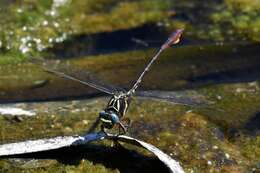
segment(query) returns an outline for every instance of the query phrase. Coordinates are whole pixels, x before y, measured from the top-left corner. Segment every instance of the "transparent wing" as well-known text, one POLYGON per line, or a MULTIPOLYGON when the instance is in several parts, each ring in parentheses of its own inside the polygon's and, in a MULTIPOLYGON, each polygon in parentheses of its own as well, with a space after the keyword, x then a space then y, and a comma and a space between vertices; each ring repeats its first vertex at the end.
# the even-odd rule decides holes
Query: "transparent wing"
POLYGON ((45 71, 67 79, 72 80, 96 89, 98 90, 112 95, 116 93, 120 90, 120 91, 123 89, 116 87, 106 84, 96 76, 92 73, 89 72, 84 69, 77 67, 76 67, 69 62, 67 61, 61 62, 63 61, 57 60, 48 60, 37 58, 32 58, 30 62, 38 65, 45 71))
POLYGON ((153 90, 149 91, 137 91, 135 95, 141 98, 146 98, 160 100, 174 103, 175 104, 187 105, 192 106, 205 106, 212 105, 213 103, 205 98, 203 95, 201 95, 195 91, 162 91, 153 90))

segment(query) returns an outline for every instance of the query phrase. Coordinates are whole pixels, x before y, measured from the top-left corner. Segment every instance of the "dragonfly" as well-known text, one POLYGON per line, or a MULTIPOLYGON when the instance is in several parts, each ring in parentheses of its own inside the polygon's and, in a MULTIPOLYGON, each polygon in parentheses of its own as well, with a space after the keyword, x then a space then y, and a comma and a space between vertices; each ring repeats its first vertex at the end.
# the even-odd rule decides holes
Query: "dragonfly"
POLYGON ((117 126, 120 134, 125 134, 130 124, 130 119, 124 117, 128 109, 131 102, 133 96, 155 99, 161 99, 175 103, 180 104, 194 106, 205 103, 205 101, 202 97, 198 96, 190 95, 186 93, 171 92, 155 91, 143 91, 135 92, 140 85, 145 75, 150 69, 152 65, 164 51, 173 45, 179 43, 183 33, 184 29, 177 29, 175 32, 171 33, 167 40, 165 41, 155 55, 153 56, 132 86, 129 90, 120 89, 116 89, 115 87, 96 81, 94 77, 90 77, 91 75, 86 72, 83 75, 88 76, 88 80, 82 80, 76 75, 80 73, 82 75, 83 71, 78 71, 76 72, 69 66, 64 65, 60 68, 58 64, 54 69, 50 68, 50 64, 45 65, 45 67, 41 67, 47 72, 56 75, 63 78, 78 82, 82 84, 93 88, 107 94, 111 95, 111 98, 109 100, 105 109, 100 112, 96 120, 93 124, 88 131, 88 133, 93 132, 100 123, 101 131, 106 133, 106 131, 113 128, 117 126))

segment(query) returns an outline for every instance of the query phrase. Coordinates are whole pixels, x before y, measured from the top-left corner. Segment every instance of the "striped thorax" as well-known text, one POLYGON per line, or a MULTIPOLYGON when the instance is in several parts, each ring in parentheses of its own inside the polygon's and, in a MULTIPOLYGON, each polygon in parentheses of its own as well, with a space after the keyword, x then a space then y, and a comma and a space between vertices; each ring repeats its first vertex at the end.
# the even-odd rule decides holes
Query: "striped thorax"
POLYGON ((100 112, 100 119, 104 127, 104 128, 111 129, 115 124, 119 124, 120 123, 120 119, 125 115, 129 105, 130 101, 130 97, 123 93, 118 93, 120 94, 113 95, 109 101, 105 110, 100 112))

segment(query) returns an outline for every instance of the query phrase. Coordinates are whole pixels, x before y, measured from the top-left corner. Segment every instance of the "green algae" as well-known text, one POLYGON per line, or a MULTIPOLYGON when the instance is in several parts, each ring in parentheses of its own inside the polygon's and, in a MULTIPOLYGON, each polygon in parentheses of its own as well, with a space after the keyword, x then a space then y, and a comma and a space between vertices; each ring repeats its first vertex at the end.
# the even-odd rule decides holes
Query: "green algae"
MULTIPOLYGON (((146 23, 150 23, 162 20, 166 15, 165 11, 170 7, 167 7, 168 1, 152 0, 154 1, 142 1, 128 2, 114 3, 113 7, 106 13, 102 10, 96 10, 97 7, 102 9, 108 8, 113 5, 111 5, 106 2, 105 5, 100 4, 93 8, 89 7, 89 4, 96 3, 96 1, 91 3, 91 1, 85 2, 78 2, 81 6, 89 8, 91 12, 87 13, 80 17, 77 16, 83 14, 77 13, 73 18, 72 22, 72 27, 74 27, 82 33, 90 33, 105 32, 103 31, 109 32, 120 29, 126 29, 131 28, 142 25, 146 23), (92 12, 95 15, 87 15, 92 12), (77 26, 81 28, 79 30, 77 26), (91 26, 97 26, 95 27, 89 27, 91 26)), ((76 9, 80 5, 74 4, 76 9)), ((85 11, 87 10, 83 8, 85 11)))
MULTIPOLYGON (((144 79, 141 88, 146 90, 153 89, 163 90, 194 89, 216 103, 208 107, 190 107, 157 101, 134 99, 127 114, 132 121, 129 134, 151 143, 157 146, 180 162, 187 172, 241 172, 252 171, 258 168, 259 158, 259 137, 250 134, 250 129, 246 129, 245 125, 259 112, 259 90, 258 73, 258 67, 259 62, 257 53, 259 48, 257 45, 227 45, 221 46, 210 45, 206 46, 191 46, 181 47, 164 52, 161 58, 153 66, 151 71, 144 79), (249 69, 253 70, 251 74, 244 72, 249 69), (223 74, 217 77, 213 76, 217 74, 223 74)), ((15 106, 28 110, 33 110, 37 112, 36 117, 27 117, 17 118, 6 115, 0 117, 1 143, 20 141, 65 135, 84 134, 94 121, 100 111, 106 106, 107 98, 94 98, 94 99, 54 102, 28 103, 21 103, 15 106)), ((87 97, 96 92, 87 87, 79 85, 43 72, 39 67, 29 63, 22 63, 15 66, 9 65, 2 66, 0 71, 1 100, 13 101, 18 98, 22 100, 52 99, 81 96, 87 97)), ((151 49, 146 51, 133 51, 100 55, 67 60, 80 69, 86 69, 108 82, 128 89, 156 50, 151 49)), ((122 161, 113 161, 112 168, 106 164, 110 159, 95 153, 92 159, 83 161, 72 165, 57 161, 48 166, 28 169, 24 168, 14 167, 6 160, 1 160, 1 169, 6 171, 57 172, 61 170, 69 172, 79 172, 83 170, 96 170, 102 172, 124 172, 118 166, 122 161), (104 158, 102 165, 97 159, 104 158)), ((97 145, 111 146, 110 142, 102 142, 97 145)), ((139 161, 130 160, 135 164, 137 169, 139 161)), ((151 161, 146 158, 144 164, 151 161)), ((112 151, 108 152, 113 155, 112 151)))
MULTIPOLYGON (((116 169, 111 169, 107 168, 100 164, 94 164, 93 162, 85 160, 83 160, 76 166, 70 165, 66 165, 58 164, 53 163, 49 165, 40 167, 41 168, 29 168, 31 169, 18 167, 17 166, 3 165, 2 169, 0 170, 7 172, 7 173, 16 172, 23 172, 25 171, 29 173, 33 173, 35 172, 40 173, 44 173, 48 172, 49 173, 54 172, 58 172, 75 173, 85 172, 96 173, 116 173, 120 172, 116 169)), ((47 162, 46 160, 43 162, 47 162)), ((0 164, 1 166, 1 161, 0 164)))
POLYGON ((185 37, 192 40, 196 39, 220 41, 226 41, 237 42, 248 41, 259 42, 259 2, 255 0, 248 1, 240 0, 235 2, 232 0, 226 0, 222 2, 190 1, 168 1, 159 0, 125 1, 111 0, 107 1, 101 0, 95 1, 91 0, 85 1, 74 1, 66 0, 59 2, 55 2, 50 0, 44 1, 39 1, 31 0, 29 1, 14 2, 3 6, 0 11, 1 20, 0 35, 1 59, 0 64, 12 63, 23 60, 23 58, 30 56, 50 56, 51 52, 45 51, 60 43, 80 35, 86 35, 107 32, 107 33, 119 30, 124 30, 138 27, 145 24, 156 23, 170 32, 175 28, 186 28, 187 33, 185 37), (177 16, 172 18, 173 14, 177 16))
MULTIPOLYGON (((121 29, 127 29, 143 25, 143 24, 156 22, 162 20, 166 15, 168 1, 154 0, 152 2, 147 0, 139 1, 127 1, 123 2, 114 0, 108 1, 99 0, 98 2, 90 0, 86 1, 74 1, 66 0, 58 2, 49 0, 43 1, 38 1, 32 0, 30 1, 15 2, 1 8, 0 13, 1 18, 0 37, 0 46, 2 51, 6 52, 10 52, 14 54, 14 59, 18 59, 22 56, 42 56, 46 54, 45 50, 54 46, 54 45, 70 38, 70 36, 103 32, 109 32, 121 29)), ((5 57, 1 57, 3 60, 5 57)))
MULTIPOLYGON (((238 0, 240 1, 226 0, 221 10, 220 10, 211 16, 213 20, 215 25, 220 25, 223 23, 227 24, 226 28, 228 33, 231 37, 235 35, 239 35, 243 38, 248 38, 255 41, 259 41, 259 19, 260 21, 259 14, 260 4, 259 2, 254 0, 248 1, 238 0)), ((224 31, 221 30, 222 35, 224 31)))
MULTIPOLYGON (((249 71, 253 69, 258 69, 259 60, 258 55, 259 46, 253 45, 229 45, 187 46, 167 51, 153 67, 150 73, 145 78, 141 87, 145 89, 174 90, 183 89, 195 89, 216 103, 209 108, 205 107, 196 108, 170 104, 163 102, 134 99, 127 115, 133 122, 129 134, 156 145, 180 162, 187 172, 255 172, 260 168, 259 135, 255 135, 244 126, 260 111, 259 82, 251 82, 259 79, 257 70, 249 71), (226 77, 219 76, 215 74, 221 73, 226 77)), ((9 4, 0 10, 1 21, 0 34, 1 47, 0 62, 0 101, 43 100, 91 95, 98 93, 90 88, 67 81, 46 73, 32 64, 23 63, 26 56, 48 56, 47 49, 74 36, 133 28, 148 23, 162 22, 169 31, 173 28, 185 27, 187 32, 185 37, 216 40, 243 41, 259 41, 259 1, 226 0, 222 3, 216 2, 166 1, 158 0, 126 1, 108 0, 69 1, 59 6, 53 6, 53 1, 40 1, 28 0, 9 4), (176 18, 171 19, 171 9, 176 10, 176 18)), ((44 102, 37 104, 22 103, 15 106, 30 110, 32 109, 38 112, 36 117, 20 117, 0 116, 0 143, 12 142, 65 135, 84 134, 94 121, 100 111, 105 107, 107 99, 101 98, 96 98, 92 100, 80 100, 68 102, 44 102)), ((127 88, 131 85, 156 50, 152 49, 145 51, 133 51, 85 57, 69 61, 78 67, 97 74, 104 81, 127 88)), ((93 159, 81 158, 77 164, 65 163, 55 159, 47 160, 42 160, 43 166, 23 167, 5 160, 0 160, 0 171, 9 172, 125 172, 119 168, 129 165, 120 159, 110 164, 111 159, 99 153, 94 153, 93 159), (103 162, 98 161, 103 158, 103 162)), ((149 164, 151 160, 144 162, 140 165, 139 160, 130 159, 129 163, 136 165, 130 170, 149 164)), ((109 156, 122 158, 122 154, 115 155, 111 150, 109 156)), ((101 142, 102 145, 111 146, 110 142, 101 142)), ((144 152, 134 149, 143 154, 144 152)))
MULTIPOLYGON (((237 0, 226 0, 224 1, 213 1, 209 2, 207 1, 189 1, 175 2, 173 6, 177 13, 184 15, 184 18, 180 17, 177 17, 178 25, 183 25, 189 30, 189 34, 194 37, 202 39, 220 41, 234 41, 239 42, 248 41, 259 42, 260 37, 259 26, 259 9, 260 3, 256 0, 237 0)), ((174 22, 168 21, 170 25, 175 26, 176 18, 174 22)))
MULTIPOLYGON (((214 84, 214 81, 206 80, 192 82, 193 78, 197 81, 196 77, 205 76, 208 74, 214 73, 216 70, 222 72, 229 71, 234 73, 235 77, 239 77, 242 79, 245 74, 242 74, 244 68, 252 68, 258 64, 258 58, 257 53, 258 45, 252 45, 246 46, 240 45, 234 45, 218 46, 210 45, 208 46, 192 46, 182 47, 166 51, 159 60, 152 68, 151 72, 145 78, 142 84, 143 89, 161 89, 165 90, 189 88, 191 84, 195 87, 214 84), (171 82, 165 83, 165 78, 161 78, 162 74, 171 82), (203 66, 206 61, 207 66, 203 66), (242 70, 240 75, 239 69, 242 70), (250 59, 248 55, 250 51, 250 59), (243 68, 239 67, 243 64, 243 68), (225 64, 222 63, 223 60, 225 64)), ((73 64, 77 66, 80 70, 85 70, 91 72, 106 82, 126 88, 129 88, 142 70, 150 57, 154 54, 156 50, 152 49, 146 52, 140 51, 133 51, 94 56, 88 56, 82 59, 68 60, 73 64), (115 71, 124 78, 117 77, 114 75, 115 71)), ((2 88, 2 92, 7 92, 6 97, 2 95, 1 100, 8 98, 8 94, 14 93, 19 90, 22 92, 21 88, 27 89, 30 93, 35 91, 29 89, 34 87, 36 81, 49 81, 50 86, 57 86, 52 88, 54 96, 55 98, 55 92, 62 93, 58 91, 61 86, 64 91, 71 93, 64 88, 80 88, 72 92, 78 93, 86 87, 72 83, 44 72, 38 67, 31 64, 22 63, 15 66, 1 66, 1 74, 2 78, 0 87, 2 88), (17 80, 9 80, 8 77, 10 74, 10 78, 17 78, 17 80), (16 89, 10 90, 10 88, 14 88, 19 87, 16 89), (56 84, 55 80, 59 81, 56 84), (37 75, 31 75, 35 73, 37 75)), ((46 84, 47 89, 44 87, 39 87, 34 94, 39 95, 42 89, 49 92, 50 88, 46 84)), ((42 91, 43 99, 51 95, 42 91)), ((89 93, 89 88, 82 91, 89 93)), ((31 94, 27 93, 27 98, 29 98, 31 94)))
MULTIPOLYGON (((252 68, 258 63, 258 59, 257 55, 253 53, 257 47, 235 46, 230 45, 221 47, 216 46, 194 47, 188 47, 175 49, 165 52, 158 62, 152 67, 153 69, 145 78, 141 86, 143 89, 176 90, 183 88, 191 89, 194 87, 202 88, 199 91, 208 97, 209 100, 215 101, 213 109, 204 110, 205 112, 209 111, 209 118, 217 122, 224 128, 240 128, 242 124, 248 121, 249 117, 257 113, 257 109, 259 100, 258 83, 254 83, 243 84, 242 81, 233 83, 234 77, 243 80, 243 69, 252 68), (215 76, 215 71, 223 72, 224 81, 219 81, 220 85, 215 85, 214 81, 196 79, 198 77, 213 73, 215 76), (227 85, 225 81, 227 75, 231 75, 230 81, 231 85, 227 85), (224 118, 228 112, 232 118, 224 118), (250 59, 246 54, 251 51, 250 59), (225 63, 218 61, 222 58, 225 63), (204 62, 207 62, 207 66, 203 66, 204 62), (233 50, 238 50, 234 54, 233 50)), ((14 68, 11 66, 2 66, 0 73, 2 77, 0 81, 1 95, 1 100, 16 101, 12 99, 21 100, 26 99, 30 100, 72 97, 98 93, 91 89, 73 82, 69 82, 60 78, 44 72, 38 67, 31 64, 23 63, 14 68)), ((97 76, 103 81, 129 89, 143 68, 145 64, 156 50, 149 50, 148 52, 138 51, 133 51, 125 53, 118 53, 88 57, 80 59, 70 60, 71 63, 83 70, 91 72, 97 76), (115 72, 119 75, 115 77, 115 72)))
POLYGON ((260 161, 260 146, 259 148, 260 141, 259 136, 258 136, 254 138, 243 135, 242 134, 240 138, 237 142, 237 144, 241 146, 241 150, 243 155, 248 158, 253 160, 257 162, 255 163, 259 163, 260 161))
MULTIPOLYGON (((100 99, 85 100, 79 101, 57 102, 34 103, 28 104, 20 104, 16 105, 25 109, 36 109, 37 113, 37 117, 29 118, 23 117, 23 121, 19 122, 12 121, 12 117, 8 118, 3 116, 1 120, 1 142, 10 142, 50 137, 61 135, 72 135, 79 134, 84 135, 86 131, 93 122, 97 115, 98 111, 104 107, 107 101, 108 100, 102 98, 100 99)), ((116 164, 123 164, 127 167, 128 164, 119 160, 123 153, 113 154, 113 150, 109 149, 105 153, 102 149, 102 144, 110 148, 111 148, 111 142, 100 142, 99 144, 101 152, 89 149, 82 149, 82 151, 76 151, 76 153, 68 153, 63 150, 61 159, 67 158, 70 164, 60 161, 61 163, 53 162, 51 163, 47 160, 40 160, 43 164, 31 165, 31 169, 15 162, 9 164, 9 161, 1 160, 0 165, 0 170, 13 171, 44 172, 57 172, 61 171, 72 172, 79 172, 87 170, 91 172, 119 172, 117 167, 121 168, 122 166, 116 164), (88 155, 93 155, 90 160, 86 160, 88 155), (114 165, 112 169, 106 163, 114 165), (110 163, 108 160, 117 160, 110 163), (94 157, 94 161, 90 161, 92 157, 94 157), (104 165, 98 163, 104 161, 104 165), (114 157, 116 158, 109 159, 109 157, 114 157), (78 157, 81 161, 77 162, 78 157), (105 155, 112 155, 108 157, 105 155)), ((136 153, 134 158, 130 152, 124 156, 127 162, 129 156, 132 160, 131 165, 128 166, 130 170, 140 169, 140 165, 143 161, 144 163, 143 167, 151 161, 149 158, 140 158, 137 162, 133 163, 133 159, 138 159, 136 153)))
MULTIPOLYGON (((132 119, 132 125, 130 130, 130 134, 155 145, 179 161, 186 171, 203 172, 217 172, 243 172, 253 169, 259 161, 259 152, 258 138, 250 137, 243 135, 244 137, 235 138, 231 140, 226 136, 217 123, 209 119, 207 115, 202 113, 191 113, 188 108, 183 106, 173 106, 172 104, 155 101, 143 100, 134 100, 127 115, 132 119)), ((5 143, 7 142, 41 138, 63 135, 83 134, 94 120, 98 111, 104 108, 107 100, 103 98, 98 99, 76 101, 35 103, 20 105, 25 109, 33 108, 37 110, 37 116, 34 118, 25 118, 20 122, 12 122, 11 119, 3 118, 0 120, 1 124, 1 142, 5 143)), ((100 170, 100 172, 121 171, 115 170, 111 170, 99 164, 93 163, 87 160, 84 160, 74 166, 58 163, 53 163, 47 167, 29 169, 16 167, 12 167, 2 159, 1 165, 5 165, 2 169, 7 166, 10 171, 13 170, 21 171, 25 169, 34 172, 40 171, 45 172, 56 172, 61 170, 72 171, 82 171, 82 169, 95 170, 100 170)), ((135 163, 131 164, 138 164, 138 159, 135 163)), ((97 156, 101 158, 106 156, 97 156)))
MULTIPOLYGON (((141 119, 146 119, 141 121, 144 125, 145 129, 141 128, 143 133, 138 135, 139 130, 135 130, 138 136, 161 148, 173 157, 178 159, 187 172, 191 171, 198 172, 244 172, 255 168, 254 164, 256 164, 258 160, 257 150, 259 150, 259 146, 252 141, 251 146, 248 141, 241 138, 236 138, 233 142, 229 141, 224 133, 219 126, 213 121, 208 119, 207 115, 202 113, 202 114, 185 112, 185 109, 182 108, 182 114, 179 107, 173 107, 169 105, 164 105, 160 103, 147 102, 139 105, 138 111, 144 106, 145 110, 140 111, 141 119), (145 113, 152 107, 156 107, 156 112, 150 113, 153 112, 145 113), (244 148, 248 145, 248 149, 244 148)), ((134 116, 138 112, 131 112, 134 116)), ((250 140, 257 141, 257 137, 250 140)), ((137 128, 140 126, 135 126, 133 128, 137 128)))

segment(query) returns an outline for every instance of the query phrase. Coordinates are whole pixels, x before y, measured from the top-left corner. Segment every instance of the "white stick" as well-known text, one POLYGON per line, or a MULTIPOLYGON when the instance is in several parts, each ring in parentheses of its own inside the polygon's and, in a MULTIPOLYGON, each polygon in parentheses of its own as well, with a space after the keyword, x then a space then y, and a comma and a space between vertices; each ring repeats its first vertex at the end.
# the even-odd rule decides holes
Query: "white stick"
POLYGON ((42 151, 46 151, 55 149, 59 149, 59 148, 86 144, 92 141, 96 141, 104 139, 116 140, 128 143, 145 148, 154 154, 169 168, 170 172, 175 173, 185 173, 179 163, 163 152, 154 146, 145 142, 139 140, 128 136, 121 135, 119 136, 110 134, 106 135, 106 134, 101 132, 99 133, 92 133, 87 135, 83 137, 81 136, 68 136, 51 138, 47 139, 31 140, 16 143, 12 143, 0 145, 0 157, 5 158, 16 155, 18 157, 22 154, 34 153, 42 151))

